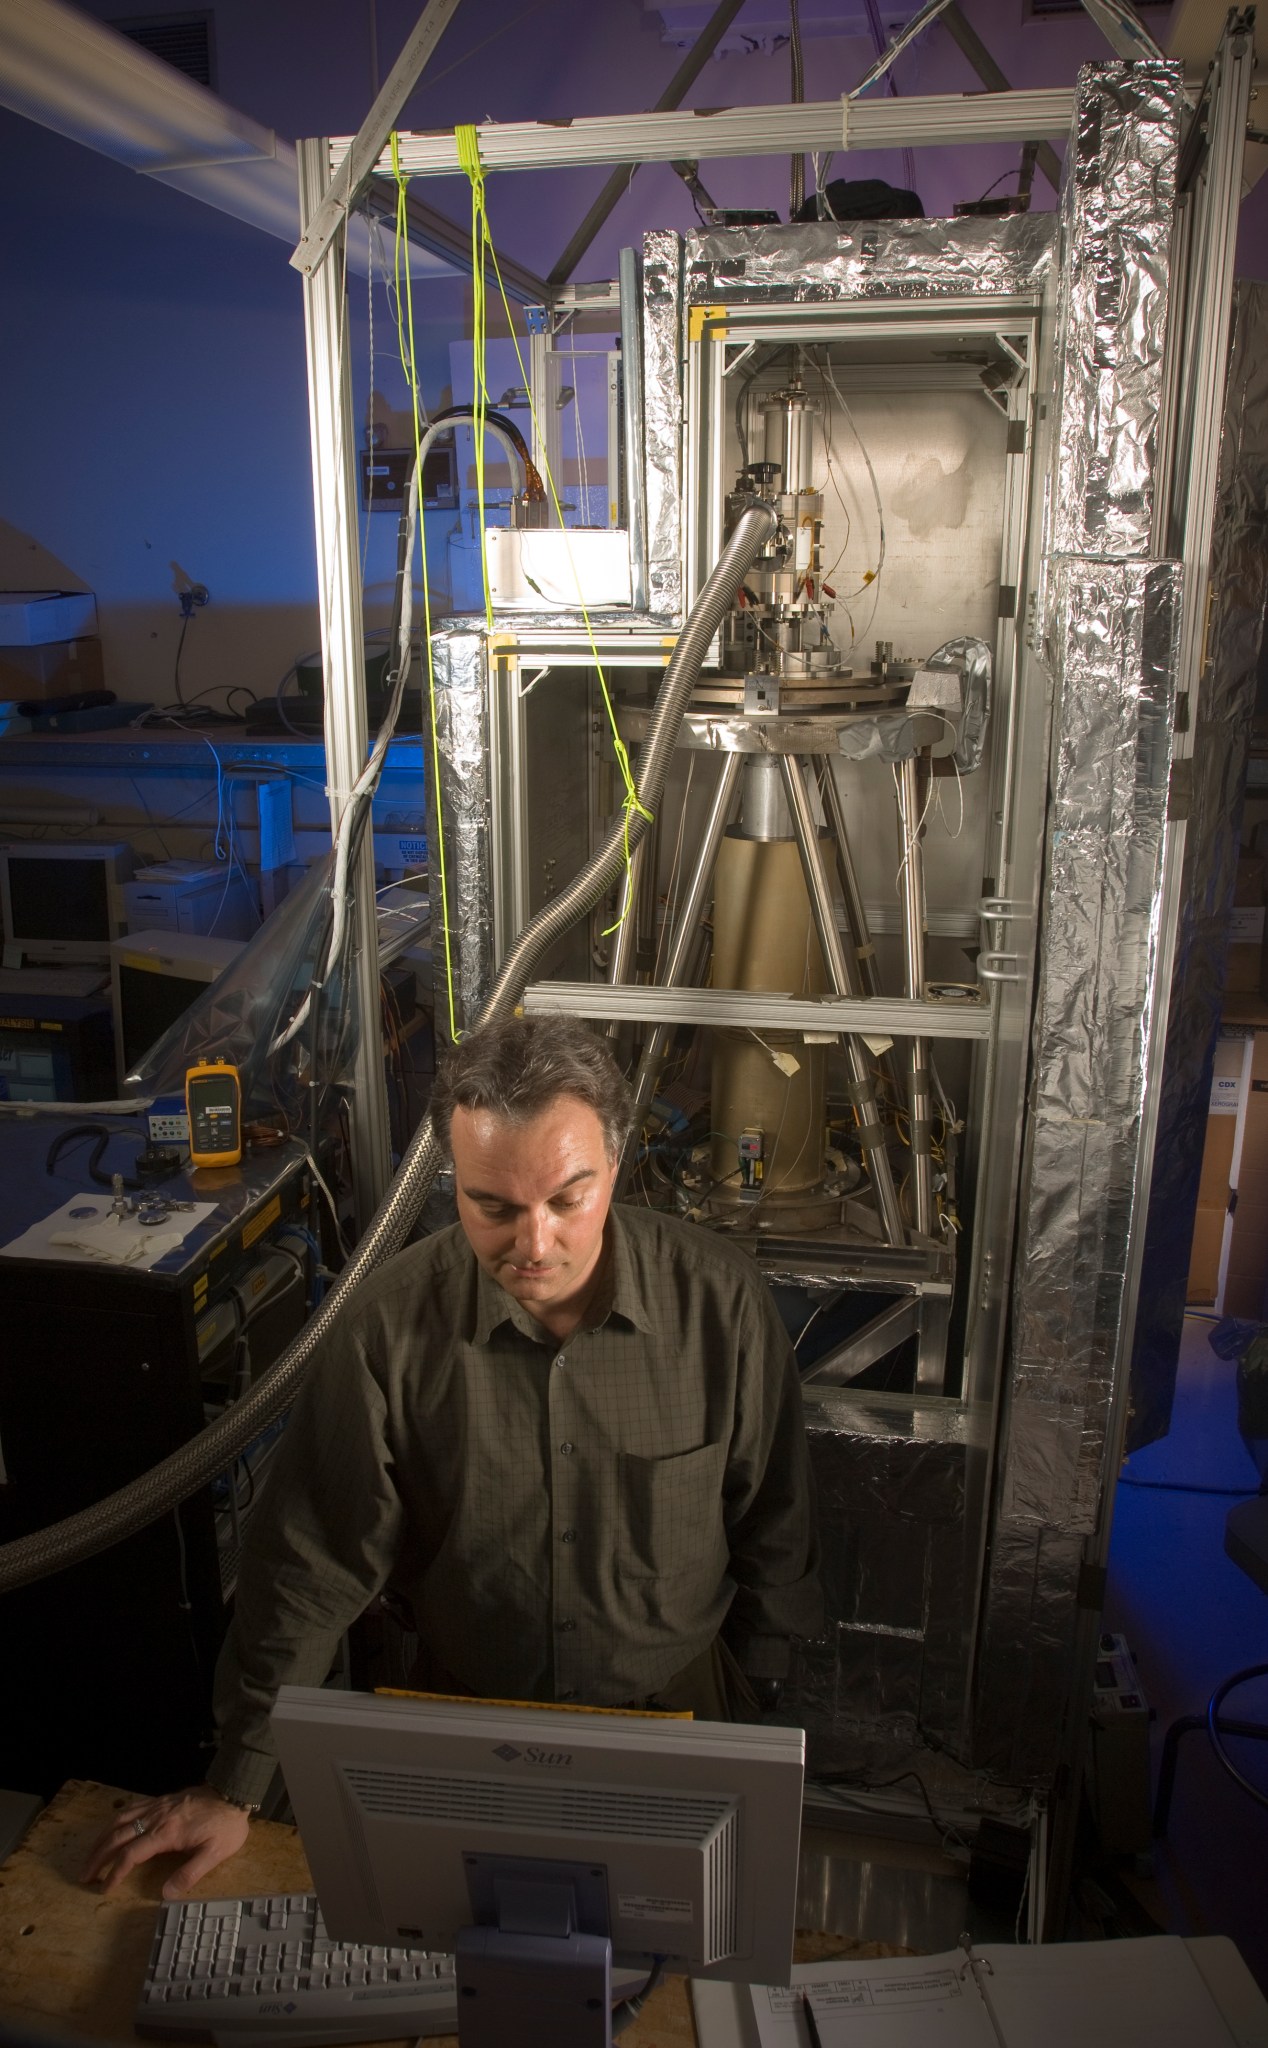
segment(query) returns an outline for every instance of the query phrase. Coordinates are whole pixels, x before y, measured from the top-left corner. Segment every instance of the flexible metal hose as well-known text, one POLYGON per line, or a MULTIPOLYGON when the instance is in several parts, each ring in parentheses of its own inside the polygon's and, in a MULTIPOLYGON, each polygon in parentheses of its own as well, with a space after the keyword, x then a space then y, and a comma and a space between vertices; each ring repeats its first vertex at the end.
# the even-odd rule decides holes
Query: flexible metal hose
MULTIPOLYGON (((152 1469, 105 1499, 47 1528, 0 1547, 0 1592, 34 1581, 108 1547, 162 1517, 220 1473, 293 1401, 312 1356, 360 1282, 403 1245, 443 1162, 428 1118, 418 1129, 383 1200, 339 1280, 293 1343, 251 1390, 213 1422, 152 1469)), ((651 812, 657 807, 686 706, 708 646, 759 548, 775 530, 776 514, 766 505, 755 504, 744 511, 680 635, 655 704, 639 762, 638 799, 651 812)), ((477 1027, 513 1011, 536 964, 556 939, 596 905, 624 872, 627 838, 622 818, 569 887, 533 918, 512 946, 478 1019, 477 1027)), ((648 820, 635 811, 629 820, 628 843, 632 849, 646 832, 648 820)))

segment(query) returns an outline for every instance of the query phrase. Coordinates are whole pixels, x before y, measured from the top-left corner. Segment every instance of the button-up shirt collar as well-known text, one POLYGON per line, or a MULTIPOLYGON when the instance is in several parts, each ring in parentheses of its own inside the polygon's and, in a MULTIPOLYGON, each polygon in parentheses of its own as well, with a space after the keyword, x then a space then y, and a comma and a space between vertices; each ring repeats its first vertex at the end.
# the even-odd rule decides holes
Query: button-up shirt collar
MULTIPOLYGON (((605 1231, 605 1271, 594 1299, 590 1302, 583 1329, 600 1329, 611 1317, 617 1317, 633 1328, 650 1335, 654 1328, 652 1312, 637 1281, 627 1234, 617 1208, 610 1211, 605 1231)), ((524 1335, 539 1343, 554 1344, 558 1341, 481 1267, 477 1266, 475 1313, 473 1340, 477 1345, 486 1345, 497 1328, 508 1320, 524 1335)))

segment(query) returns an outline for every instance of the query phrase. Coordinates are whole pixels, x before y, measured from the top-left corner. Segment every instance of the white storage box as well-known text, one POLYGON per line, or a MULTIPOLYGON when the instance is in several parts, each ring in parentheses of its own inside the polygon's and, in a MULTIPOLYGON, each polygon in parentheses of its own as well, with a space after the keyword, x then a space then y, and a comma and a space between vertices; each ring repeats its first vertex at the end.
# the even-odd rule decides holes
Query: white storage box
POLYGON ((34 592, 0 592, 0 647, 34 646, 74 640, 97 632, 96 598, 92 592, 77 593, 38 591, 34 592))
POLYGON ((491 528, 485 534, 490 592, 494 607, 542 611, 631 605, 632 591, 628 532, 622 529, 575 529, 491 528))

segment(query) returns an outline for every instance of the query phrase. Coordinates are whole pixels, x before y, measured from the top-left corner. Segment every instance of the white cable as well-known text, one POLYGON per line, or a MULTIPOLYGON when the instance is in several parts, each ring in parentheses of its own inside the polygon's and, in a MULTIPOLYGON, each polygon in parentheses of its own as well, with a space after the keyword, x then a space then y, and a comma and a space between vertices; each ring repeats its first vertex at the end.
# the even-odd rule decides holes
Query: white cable
POLYGON ((342 1233, 337 1207, 332 1193, 311 1152, 306 1147, 305 1154, 308 1166, 326 1201, 340 1251, 346 1260, 349 1256, 349 1252, 342 1233))
MULTIPOLYGON (((422 437, 411 480, 407 512, 407 542, 397 654, 398 674, 391 701, 366 765, 349 793, 337 824, 335 842, 335 871, 331 887, 332 929, 324 973, 328 978, 340 965, 350 926, 347 894, 353 825, 363 802, 370 799, 379 779, 394 732, 409 670, 413 611, 412 564, 419 509, 419 486, 425 457, 433 441, 450 428, 450 421, 429 427, 422 437)), ((285 1028, 276 1035, 269 1049, 271 1056, 279 1051, 302 1030, 311 1013, 312 997, 311 989, 285 1028)))

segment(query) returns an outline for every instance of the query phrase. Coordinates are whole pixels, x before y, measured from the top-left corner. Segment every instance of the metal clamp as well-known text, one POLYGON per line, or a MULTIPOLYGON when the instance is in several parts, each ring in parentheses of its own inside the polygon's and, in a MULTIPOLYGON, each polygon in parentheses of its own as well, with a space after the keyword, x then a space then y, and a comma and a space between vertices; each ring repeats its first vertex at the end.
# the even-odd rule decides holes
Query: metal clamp
POLYGON ((1009 945, 1013 925, 1029 926, 1033 917, 1033 907, 1027 902, 999 897, 981 898, 979 909, 982 943, 976 964, 979 979, 984 982, 1015 983, 1022 981, 1027 954, 1009 945))

